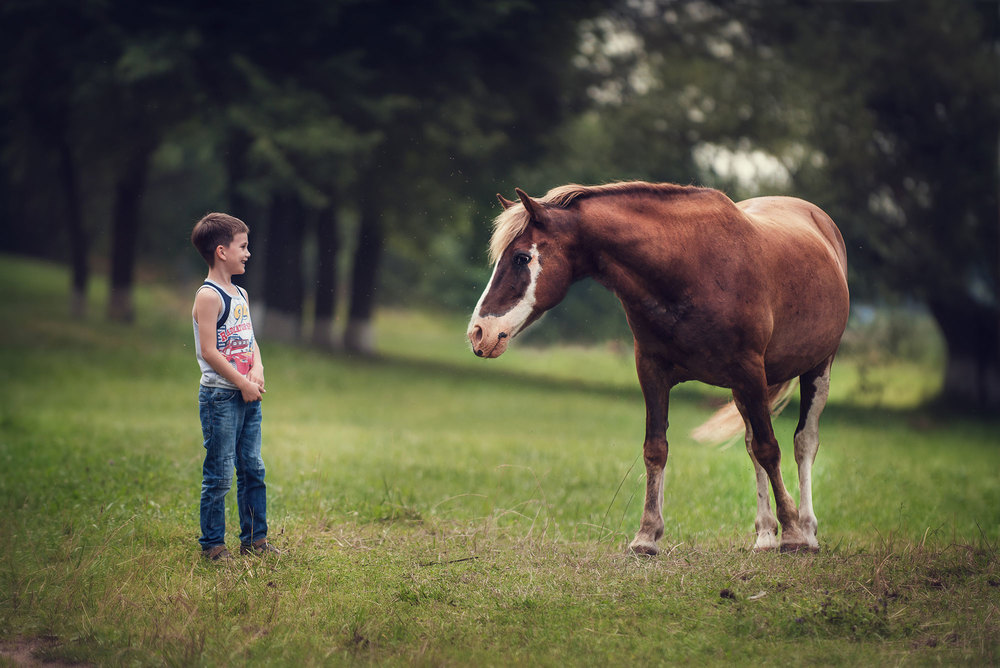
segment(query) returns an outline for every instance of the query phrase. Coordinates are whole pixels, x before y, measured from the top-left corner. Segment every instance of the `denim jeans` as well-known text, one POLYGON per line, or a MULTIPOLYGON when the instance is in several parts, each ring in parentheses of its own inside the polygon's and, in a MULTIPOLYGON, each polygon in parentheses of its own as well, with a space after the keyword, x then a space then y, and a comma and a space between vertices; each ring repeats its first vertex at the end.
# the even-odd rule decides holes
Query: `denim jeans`
POLYGON ((261 401, 245 403, 239 390, 200 386, 199 405, 206 454, 203 467, 203 478, 200 503, 201 544, 203 549, 225 543, 225 497, 231 486, 234 467, 237 480, 237 500, 240 524, 240 542, 247 544, 265 537, 267 533, 266 510, 265 468, 261 455, 261 401))

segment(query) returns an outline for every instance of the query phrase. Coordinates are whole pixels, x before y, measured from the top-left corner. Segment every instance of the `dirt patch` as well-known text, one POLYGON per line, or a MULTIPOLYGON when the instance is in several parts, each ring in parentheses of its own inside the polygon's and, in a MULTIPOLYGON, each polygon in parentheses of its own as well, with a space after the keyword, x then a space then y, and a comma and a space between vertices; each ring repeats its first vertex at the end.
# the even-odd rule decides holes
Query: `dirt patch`
POLYGON ((65 662, 43 658, 48 650, 60 645, 59 639, 54 636, 38 636, 36 637, 24 637, 0 640, 0 656, 16 665, 29 667, 44 666, 51 668, 87 666, 91 664, 65 662))

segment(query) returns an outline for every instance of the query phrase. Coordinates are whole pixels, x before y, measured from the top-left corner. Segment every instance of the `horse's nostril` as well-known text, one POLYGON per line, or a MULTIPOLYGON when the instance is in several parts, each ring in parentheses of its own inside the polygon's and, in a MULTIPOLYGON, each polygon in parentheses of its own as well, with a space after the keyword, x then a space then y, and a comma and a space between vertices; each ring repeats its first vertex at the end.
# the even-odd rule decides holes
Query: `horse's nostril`
POLYGON ((483 336, 483 331, 481 327, 477 325, 472 330, 470 334, 470 339, 474 346, 478 346, 482 342, 483 336))

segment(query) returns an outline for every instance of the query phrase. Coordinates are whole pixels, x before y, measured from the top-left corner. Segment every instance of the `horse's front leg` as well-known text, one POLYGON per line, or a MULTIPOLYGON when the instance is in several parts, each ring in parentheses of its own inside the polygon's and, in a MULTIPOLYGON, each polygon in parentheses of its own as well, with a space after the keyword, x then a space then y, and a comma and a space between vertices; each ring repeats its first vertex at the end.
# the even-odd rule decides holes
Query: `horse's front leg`
POLYGON ((646 432, 643 449, 646 472, 646 490, 644 508, 639 530, 630 545, 630 550, 637 554, 655 556, 659 551, 656 542, 663 536, 664 526, 662 514, 664 471, 668 453, 666 434, 668 423, 669 391, 672 386, 665 374, 653 364, 645 362, 637 351, 637 369, 646 404, 646 432))

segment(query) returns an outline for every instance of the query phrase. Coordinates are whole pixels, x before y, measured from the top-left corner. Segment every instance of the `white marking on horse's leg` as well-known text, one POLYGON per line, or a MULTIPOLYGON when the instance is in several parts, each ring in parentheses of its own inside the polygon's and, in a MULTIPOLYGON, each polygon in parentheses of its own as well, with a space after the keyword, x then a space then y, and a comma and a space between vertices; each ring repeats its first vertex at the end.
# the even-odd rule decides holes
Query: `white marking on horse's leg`
POLYGON ((755 520, 755 528, 757 535, 754 547, 755 550, 776 550, 780 546, 777 534, 778 528, 778 522, 770 504, 769 480, 766 472, 753 455, 752 446, 753 434, 752 427, 746 421, 746 447, 753 464, 755 471, 757 502, 757 514, 755 520))
POLYGON ((798 466, 799 483, 800 487, 799 524, 810 548, 818 548, 817 531, 818 523, 814 512, 812 498, 812 467, 819 447, 818 422, 829 394, 829 366, 825 373, 814 380, 815 393, 804 422, 803 428, 795 434, 794 441, 795 458, 798 466))
POLYGON ((659 550, 655 542, 663 535, 664 525, 662 514, 664 471, 664 466, 647 466, 646 500, 639 530, 630 544, 630 549, 637 554, 656 555, 659 550))

